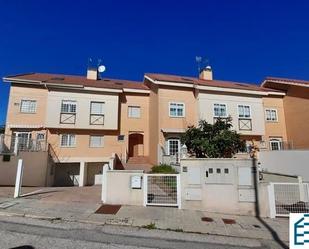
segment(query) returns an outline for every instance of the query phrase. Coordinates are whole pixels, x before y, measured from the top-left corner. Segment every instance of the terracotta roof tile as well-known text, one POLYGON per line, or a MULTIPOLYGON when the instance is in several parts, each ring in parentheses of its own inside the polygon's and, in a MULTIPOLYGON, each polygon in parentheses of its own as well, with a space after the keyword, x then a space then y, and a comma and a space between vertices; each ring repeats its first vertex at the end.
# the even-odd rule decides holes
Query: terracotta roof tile
POLYGON ((83 76, 64 75, 60 74, 33 73, 26 74, 21 74, 4 77, 6 78, 18 80, 18 79, 25 80, 29 80, 40 81, 44 83, 50 83, 74 85, 80 85, 88 87, 102 88, 117 89, 121 89, 126 88, 142 90, 148 90, 149 88, 142 82, 123 80, 105 78, 98 80, 90 80, 83 76))
POLYGON ((234 82, 230 81, 214 80, 205 80, 197 78, 184 76, 169 75, 161 74, 148 73, 145 75, 151 78, 151 79, 161 81, 174 82, 192 84, 198 84, 196 85, 215 87, 226 88, 239 89, 253 91, 261 91, 265 92, 270 91, 277 91, 275 90, 258 86, 253 84, 245 83, 234 82))
POLYGON ((278 81, 282 82, 291 83, 302 84, 309 85, 309 81, 307 80, 291 79, 287 78, 273 77, 266 77, 265 81, 273 81, 278 82, 278 81))

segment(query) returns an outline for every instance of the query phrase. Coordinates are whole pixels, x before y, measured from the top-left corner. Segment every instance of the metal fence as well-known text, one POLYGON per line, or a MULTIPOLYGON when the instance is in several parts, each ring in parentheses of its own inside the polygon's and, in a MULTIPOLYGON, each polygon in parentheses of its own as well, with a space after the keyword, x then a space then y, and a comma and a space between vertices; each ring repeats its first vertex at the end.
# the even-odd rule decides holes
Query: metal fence
POLYGON ((176 174, 144 174, 144 205, 153 206, 171 206, 180 207, 180 175, 176 174))
POLYGON ((32 139, 28 137, 21 137, 2 134, 0 136, 0 154, 16 154, 20 151, 26 151, 30 152, 41 151, 47 151, 48 149, 48 145, 46 141, 44 140, 38 140, 32 139))
POLYGON ((271 210, 274 214, 274 216, 289 216, 289 213, 309 213, 309 187, 308 183, 270 183, 270 189, 269 193, 270 197, 270 206, 271 210))

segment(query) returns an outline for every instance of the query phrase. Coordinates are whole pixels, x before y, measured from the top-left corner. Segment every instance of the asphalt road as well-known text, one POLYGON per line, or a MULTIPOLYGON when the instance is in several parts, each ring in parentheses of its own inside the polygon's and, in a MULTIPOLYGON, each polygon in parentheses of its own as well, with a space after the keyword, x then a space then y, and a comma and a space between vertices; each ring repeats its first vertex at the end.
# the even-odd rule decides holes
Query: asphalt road
POLYGON ((32 248, 39 249, 70 248, 75 249, 84 248, 94 249, 99 248, 120 249, 125 248, 129 249, 134 248, 152 248, 203 249, 207 248, 211 249, 236 248, 262 248, 258 241, 225 238, 205 235, 187 234, 177 232, 137 229, 127 227, 107 226, 99 226, 91 224, 74 223, 58 221, 51 222, 44 220, 37 221, 32 219, 11 217, 0 217, 0 249, 16 248, 25 249, 32 248))

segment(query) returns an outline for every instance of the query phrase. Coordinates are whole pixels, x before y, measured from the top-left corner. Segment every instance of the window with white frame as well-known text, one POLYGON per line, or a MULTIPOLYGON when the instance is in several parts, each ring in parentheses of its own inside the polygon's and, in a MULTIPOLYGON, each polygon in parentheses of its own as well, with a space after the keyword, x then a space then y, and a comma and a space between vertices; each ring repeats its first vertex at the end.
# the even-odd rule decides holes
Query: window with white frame
POLYGON ((275 109, 267 109, 265 110, 266 116, 266 121, 274 122, 278 121, 278 119, 277 110, 275 109))
POLYGON ((75 147, 76 143, 76 136, 73 134, 62 134, 60 137, 61 142, 60 140, 61 147, 75 147))
POLYGON ((36 111, 36 100, 21 100, 20 112, 25 113, 35 113, 36 111))
POLYGON ((274 139, 270 139, 269 144, 270 142, 270 150, 281 150, 282 148, 282 140, 278 138, 274 139))
POLYGON ((239 118, 249 118, 251 117, 251 113, 250 106, 246 105, 238 105, 238 112, 239 118))
POLYGON ((104 104, 106 103, 102 102, 91 102, 91 114, 94 115, 104 115, 104 104))
POLYGON ((168 140, 168 151, 169 155, 178 155, 180 151, 180 139, 174 138, 172 138, 168 140))
POLYGON ((222 104, 216 103, 214 105, 214 117, 227 117, 227 111, 226 104, 222 104))
POLYGON ((104 125, 104 115, 105 111, 104 108, 105 102, 95 102, 93 100, 90 104, 90 125, 104 125))
POLYGON ((63 100, 62 102, 61 109, 61 113, 69 113, 73 114, 76 113, 76 101, 67 100, 63 100))
POLYGON ((95 135, 91 135, 90 138, 90 147, 94 148, 103 147, 104 145, 104 136, 95 135))
POLYGON ((169 104, 169 116, 172 117, 184 117, 185 115, 185 105, 184 103, 172 102, 170 103, 169 104))
POLYGON ((141 114, 141 110, 140 106, 129 106, 128 109, 128 117, 131 118, 140 118, 141 114))

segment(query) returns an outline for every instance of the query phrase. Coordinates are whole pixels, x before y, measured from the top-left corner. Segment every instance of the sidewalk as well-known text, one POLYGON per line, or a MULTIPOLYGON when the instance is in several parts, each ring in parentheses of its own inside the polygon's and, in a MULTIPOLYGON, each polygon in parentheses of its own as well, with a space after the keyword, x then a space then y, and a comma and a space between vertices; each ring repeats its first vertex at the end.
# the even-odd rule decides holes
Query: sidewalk
POLYGON ((143 227, 151 229, 163 229, 182 232, 188 232, 217 235, 269 240, 273 240, 273 236, 271 232, 276 232, 279 237, 282 241, 288 242, 288 219, 263 219, 261 223, 256 217, 228 215, 198 211, 184 210, 180 210, 175 208, 159 207, 148 207, 122 206, 116 215, 97 214, 93 213, 101 206, 100 202, 96 204, 87 202, 49 201, 34 197, 30 197, 17 199, 0 197, 0 215, 5 216, 21 216, 33 218, 42 219, 73 221, 96 224, 123 225, 137 227, 143 227), (266 228, 265 224, 269 226, 272 231, 266 228), (229 219, 224 223, 223 219, 229 219), (234 224, 225 224, 234 222, 234 224))

